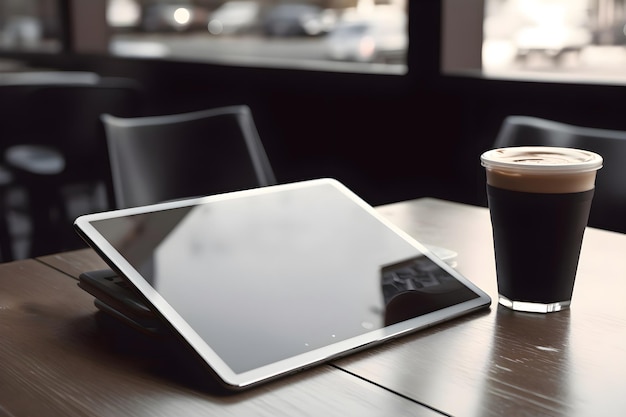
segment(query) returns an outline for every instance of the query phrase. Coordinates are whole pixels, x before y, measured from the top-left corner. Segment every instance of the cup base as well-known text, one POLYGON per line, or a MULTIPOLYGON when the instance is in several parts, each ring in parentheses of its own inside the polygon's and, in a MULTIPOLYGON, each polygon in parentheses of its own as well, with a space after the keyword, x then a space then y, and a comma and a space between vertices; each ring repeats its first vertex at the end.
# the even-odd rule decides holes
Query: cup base
POLYGON ((556 302, 547 304, 543 303, 528 302, 522 301, 513 301, 499 294, 498 299, 498 303, 510 309, 515 311, 537 313, 546 313, 557 312, 569 308, 571 302, 570 300, 566 301, 556 302))

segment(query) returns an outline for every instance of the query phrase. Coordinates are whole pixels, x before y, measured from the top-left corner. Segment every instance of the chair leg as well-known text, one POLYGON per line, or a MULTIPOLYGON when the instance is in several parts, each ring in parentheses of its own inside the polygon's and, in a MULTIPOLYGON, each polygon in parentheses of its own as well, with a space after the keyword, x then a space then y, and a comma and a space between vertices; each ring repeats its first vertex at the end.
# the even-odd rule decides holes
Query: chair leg
POLYGON ((61 226, 64 222, 66 214, 64 202, 56 184, 49 186, 37 187, 29 190, 29 202, 32 225, 31 241, 29 257, 35 257, 57 252, 62 249, 63 235, 63 231, 61 226))
POLYGON ((9 221, 8 217, 6 188, 5 189, 0 190, 0 254, 3 262, 8 262, 14 260, 14 257, 12 245, 12 238, 11 231, 9 227, 9 221))

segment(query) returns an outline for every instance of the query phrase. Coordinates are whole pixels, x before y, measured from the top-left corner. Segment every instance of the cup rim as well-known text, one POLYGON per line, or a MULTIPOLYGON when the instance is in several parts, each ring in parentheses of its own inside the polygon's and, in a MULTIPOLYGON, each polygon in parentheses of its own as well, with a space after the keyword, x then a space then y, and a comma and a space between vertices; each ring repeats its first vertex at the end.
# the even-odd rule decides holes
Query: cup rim
POLYGON ((601 168, 603 163, 603 158, 598 154, 591 151, 575 148, 544 146, 515 146, 513 147, 494 148, 485 152, 481 155, 481 165, 487 169, 495 169, 531 173, 581 173, 595 171, 601 168), (578 162, 553 162, 538 164, 529 159, 523 160, 512 160, 513 155, 509 156, 508 159, 498 157, 498 155, 502 155, 508 151, 513 151, 518 154, 522 152, 547 154, 545 153, 552 153, 567 156, 574 158, 578 162))

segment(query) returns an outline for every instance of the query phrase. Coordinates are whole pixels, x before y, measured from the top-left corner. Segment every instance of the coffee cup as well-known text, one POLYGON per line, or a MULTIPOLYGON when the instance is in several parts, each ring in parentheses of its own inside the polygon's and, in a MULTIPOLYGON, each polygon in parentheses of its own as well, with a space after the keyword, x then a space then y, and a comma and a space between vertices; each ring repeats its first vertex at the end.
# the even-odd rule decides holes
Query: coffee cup
POLYGON ((481 164, 486 170, 488 204, 490 212, 494 243, 499 303, 514 310, 520 311, 545 313, 558 311, 570 307, 583 237, 587 224, 594 192, 596 173, 602 166, 602 157, 594 152, 578 149, 541 146, 492 149, 481 155, 481 164))

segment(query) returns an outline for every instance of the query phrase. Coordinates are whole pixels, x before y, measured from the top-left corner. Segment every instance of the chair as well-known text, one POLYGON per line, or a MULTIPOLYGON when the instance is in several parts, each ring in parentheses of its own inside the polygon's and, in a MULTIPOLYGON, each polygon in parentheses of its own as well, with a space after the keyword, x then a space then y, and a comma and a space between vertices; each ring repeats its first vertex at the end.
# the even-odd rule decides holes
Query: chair
POLYGON ((507 116, 503 122, 494 144, 495 148, 511 146, 534 146, 538 145, 579 148, 595 152, 601 155, 604 160, 603 166, 597 175, 595 192, 589 222, 590 226, 626 233, 626 131, 621 131, 582 127, 576 126, 529 116, 507 116))
POLYGON ((174 199, 219 193, 276 184, 275 176, 256 129, 250 109, 244 105, 210 109, 180 114, 133 118, 120 118, 105 113, 101 118, 104 124, 107 138, 115 199, 118 208, 146 205, 174 199))
POLYGON ((99 118, 102 113, 109 112, 126 116, 139 114, 142 103, 140 86, 134 80, 114 77, 92 77, 87 73, 80 76, 45 73, 20 81, 17 77, 3 85, 0 79, 0 92, 8 92, 5 96, 13 98, 13 105, 8 113, 10 117, 5 128, 4 161, 14 174, 17 183, 28 192, 28 211, 32 224, 30 256, 36 256, 61 250, 74 249, 80 242, 73 233, 66 195, 69 188, 82 187, 83 193, 91 198, 91 207, 82 210, 86 212, 104 208, 95 204, 93 193, 103 184, 108 191, 110 182, 106 144, 103 128, 99 118))

